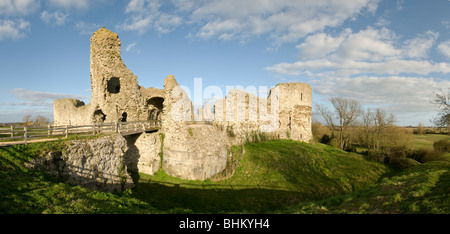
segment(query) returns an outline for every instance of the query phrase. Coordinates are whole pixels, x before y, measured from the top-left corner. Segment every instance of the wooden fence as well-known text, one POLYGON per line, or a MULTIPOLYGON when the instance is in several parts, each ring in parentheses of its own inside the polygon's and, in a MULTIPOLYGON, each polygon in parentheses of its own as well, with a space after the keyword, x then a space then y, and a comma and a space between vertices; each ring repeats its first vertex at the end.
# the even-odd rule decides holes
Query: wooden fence
POLYGON ((49 125, 45 127, 31 127, 27 126, 21 127, 16 127, 12 126, 5 128, 0 128, 0 140, 15 139, 24 139, 24 143, 27 144, 27 139, 38 138, 43 138, 47 137, 50 138, 60 136, 68 137, 68 135, 76 134, 93 135, 103 133, 111 133, 115 132, 124 135, 128 135, 160 129, 161 124, 161 120, 149 120, 147 121, 121 122, 111 123, 104 123, 89 125, 75 125, 55 126, 49 125))

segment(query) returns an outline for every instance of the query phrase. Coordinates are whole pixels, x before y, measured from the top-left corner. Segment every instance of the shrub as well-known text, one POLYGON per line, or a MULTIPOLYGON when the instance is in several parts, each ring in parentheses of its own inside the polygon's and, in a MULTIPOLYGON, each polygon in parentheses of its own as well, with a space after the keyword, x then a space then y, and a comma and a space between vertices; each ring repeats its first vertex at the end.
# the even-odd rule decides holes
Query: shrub
POLYGON ((406 158, 398 157, 400 158, 395 158, 389 159, 389 163, 403 169, 404 168, 405 168, 420 164, 419 162, 413 159, 404 157, 406 158))
POLYGON ((434 142, 433 147, 435 151, 444 152, 450 152, 450 141, 446 140, 440 140, 436 142, 434 142))
POLYGON ((367 156, 368 159, 376 161, 381 163, 385 163, 387 161, 387 157, 386 153, 385 153, 381 151, 368 151, 367 156))
POLYGON ((349 145, 345 147, 345 151, 350 152, 356 153, 356 148, 354 146, 350 145, 349 145))
POLYGON ((444 161, 447 159, 444 157, 444 153, 439 151, 428 149, 418 149, 413 151, 407 156, 421 163, 429 162, 432 161, 444 161))
POLYGON ((320 142, 321 143, 325 144, 329 144, 329 143, 331 140, 330 136, 326 134, 324 134, 321 139, 320 142))

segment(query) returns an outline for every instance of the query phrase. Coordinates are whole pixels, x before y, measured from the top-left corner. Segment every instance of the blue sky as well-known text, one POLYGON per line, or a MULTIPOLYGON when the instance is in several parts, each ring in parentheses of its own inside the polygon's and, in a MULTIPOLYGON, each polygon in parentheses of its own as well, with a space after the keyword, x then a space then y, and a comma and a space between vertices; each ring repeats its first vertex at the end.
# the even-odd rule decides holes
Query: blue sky
POLYGON ((42 115, 53 119, 52 101, 61 98, 77 98, 89 103, 90 95, 89 62, 90 37, 94 31, 103 26, 119 34, 122 44, 122 58, 129 69, 137 76, 140 86, 162 88, 164 78, 172 73, 179 83, 193 90, 194 78, 201 77, 203 88, 212 85, 222 87, 224 93, 227 86, 272 86, 282 82, 305 82, 313 86, 313 103, 327 103, 328 98, 338 96, 357 99, 366 107, 380 107, 395 114, 399 125, 431 125, 429 121, 435 114, 435 108, 430 103, 439 87, 445 91, 450 87, 450 0, 421 1, 417 0, 355 0, 341 1, 313 0, 307 1, 243 0, 133 0, 129 1, 87 0, 0 0, 0 122, 20 122, 25 114, 42 115))

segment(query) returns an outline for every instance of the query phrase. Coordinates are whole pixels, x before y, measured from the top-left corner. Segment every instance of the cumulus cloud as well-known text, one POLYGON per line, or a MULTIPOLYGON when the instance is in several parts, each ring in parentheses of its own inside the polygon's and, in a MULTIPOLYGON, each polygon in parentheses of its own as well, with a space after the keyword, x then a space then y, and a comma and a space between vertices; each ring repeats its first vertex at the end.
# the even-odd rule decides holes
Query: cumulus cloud
POLYGON ((5 15, 9 16, 14 15, 26 15, 34 11, 39 7, 39 3, 38 1, 30 0, 4 0, 0 1, 0 15, 5 15))
POLYGON ((53 105, 52 101, 58 99, 72 98, 75 99, 87 99, 88 97, 80 95, 67 94, 57 93, 45 92, 28 90, 23 88, 17 88, 19 89, 14 89, 10 91, 17 99, 21 100, 21 102, 16 102, 2 103, 0 104, 5 105, 40 106, 51 106, 53 105))
POLYGON ((48 3, 53 6, 55 7, 59 7, 67 9, 72 8, 85 8, 89 6, 89 0, 48 0, 48 3))
POLYGON ((310 81, 314 92, 324 97, 334 97, 338 96, 355 99, 367 107, 374 106, 380 107, 391 113, 395 114, 400 122, 397 124, 406 125, 414 125, 421 121, 428 124, 435 110, 435 106, 430 103, 434 99, 434 94, 440 87, 450 87, 450 81, 421 77, 391 76, 382 77, 364 76, 353 78, 326 78, 319 80, 310 81))
POLYGON ((48 24, 61 25, 63 25, 66 21, 68 18, 69 14, 57 11, 51 13, 47 11, 43 11, 40 16, 41 20, 48 24))
POLYGON ((350 0, 346 1, 324 0, 320 1, 314 0, 299 1, 295 0, 278 1, 264 0, 250 0, 246 1, 234 0, 196 1, 194 0, 168 1, 131 0, 125 8, 125 13, 129 14, 129 18, 124 23, 119 25, 122 29, 143 33, 150 29, 165 33, 182 24, 188 24, 198 26, 198 30, 190 35, 203 39, 216 38, 224 40, 237 39, 244 41, 253 36, 265 35, 276 44, 295 41, 311 33, 317 32, 329 27, 335 27, 347 20, 355 17, 362 13, 374 13, 378 5, 378 0, 350 0))
POLYGON ((160 10, 162 4, 158 1, 142 0, 131 0, 127 5, 125 9, 125 13, 129 15, 129 16, 124 23, 117 25, 122 29, 130 31, 135 31, 141 34, 145 33, 148 29, 154 29, 161 33, 168 33, 181 23, 182 19, 178 16, 165 13, 160 10))
POLYGON ((30 24, 29 22, 22 19, 14 20, 8 20, 10 19, 2 20, 0 18, 0 41, 6 39, 19 39, 24 37, 29 33, 30 29, 30 24))
MULTIPOLYGON (((295 75, 305 74, 314 77, 328 77, 332 76, 343 77, 366 74, 389 75, 398 75, 404 73, 411 73, 425 75, 435 72, 442 73, 450 73, 450 63, 438 63, 427 60, 428 54, 437 39, 438 34, 430 31, 411 39, 407 40, 402 43, 397 35, 391 31, 385 28, 377 29, 369 27, 366 29, 354 33, 349 29, 344 30, 340 35, 334 36, 322 33, 319 33, 306 37, 303 43, 297 46, 300 51, 300 57, 299 61, 291 63, 281 63, 265 68, 278 74, 295 75)), ((440 50, 445 52, 445 44, 441 44, 440 50)))
POLYGON ((440 45, 436 48, 440 51, 440 53, 444 55, 448 58, 450 59, 450 40, 446 40, 448 41, 445 41, 439 44, 440 45))
POLYGON ((87 23, 83 21, 79 21, 75 26, 75 27, 79 32, 80 34, 87 35, 91 35, 97 30, 102 27, 101 25, 93 23, 87 23))

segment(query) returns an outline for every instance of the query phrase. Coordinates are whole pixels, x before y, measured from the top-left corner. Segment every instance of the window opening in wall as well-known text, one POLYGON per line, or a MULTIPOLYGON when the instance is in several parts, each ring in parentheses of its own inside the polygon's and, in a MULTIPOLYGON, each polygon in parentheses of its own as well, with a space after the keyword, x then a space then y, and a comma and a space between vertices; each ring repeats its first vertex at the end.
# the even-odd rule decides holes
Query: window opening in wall
POLYGON ((106 115, 101 111, 103 110, 97 109, 99 110, 95 110, 93 116, 93 122, 96 123, 103 123, 105 121, 106 117, 106 115))
POLYGON ((120 79, 117 77, 112 77, 108 80, 107 85, 107 91, 110 93, 119 93, 120 91, 120 79))
POLYGON ((125 111, 122 115, 121 122, 127 122, 127 114, 125 111))

